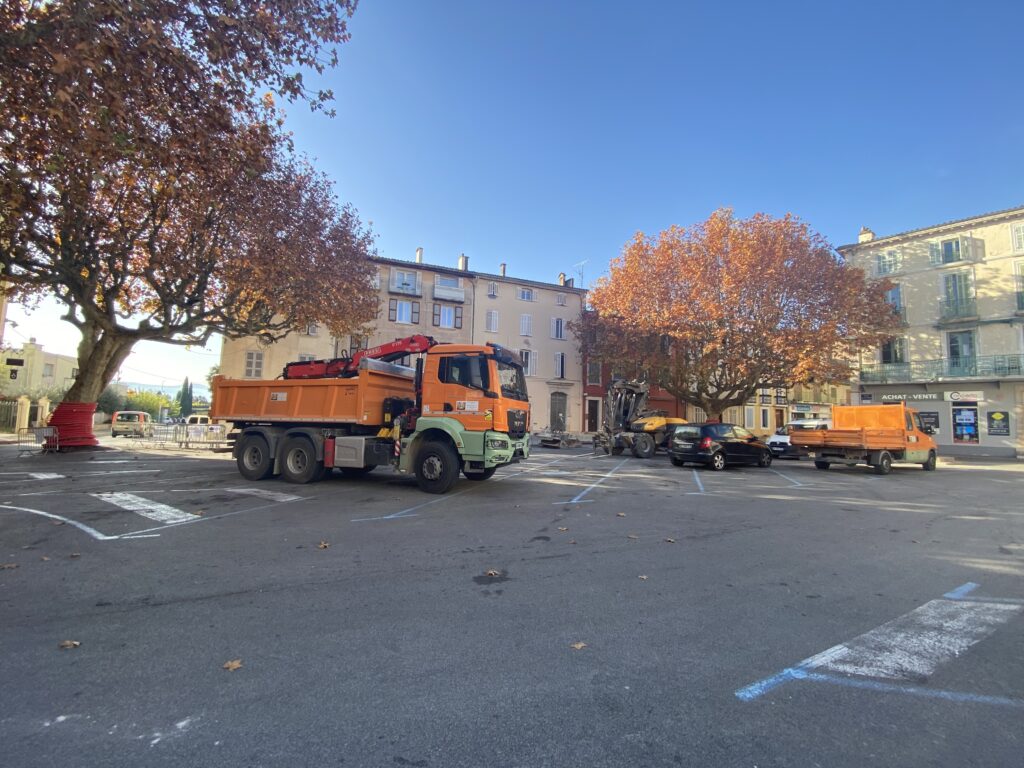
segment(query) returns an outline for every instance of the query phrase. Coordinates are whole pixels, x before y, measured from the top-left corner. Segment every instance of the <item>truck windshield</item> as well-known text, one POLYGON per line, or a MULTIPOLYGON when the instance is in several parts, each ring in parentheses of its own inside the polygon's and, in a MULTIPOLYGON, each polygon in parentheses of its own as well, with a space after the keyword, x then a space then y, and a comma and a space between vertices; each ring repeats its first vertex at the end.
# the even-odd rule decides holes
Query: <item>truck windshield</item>
POLYGON ((524 402, 528 401, 527 388, 522 366, 496 359, 498 374, 502 396, 524 402))

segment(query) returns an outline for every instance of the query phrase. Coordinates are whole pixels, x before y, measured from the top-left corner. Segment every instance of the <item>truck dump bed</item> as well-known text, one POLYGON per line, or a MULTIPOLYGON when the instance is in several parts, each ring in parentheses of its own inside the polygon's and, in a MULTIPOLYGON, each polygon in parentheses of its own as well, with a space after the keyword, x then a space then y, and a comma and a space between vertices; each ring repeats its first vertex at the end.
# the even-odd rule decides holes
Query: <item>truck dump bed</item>
POLYGON ((385 425, 383 403, 386 398, 415 398, 415 390, 412 371, 408 368, 372 360, 362 360, 357 377, 351 378, 294 379, 261 380, 214 378, 210 417, 228 422, 349 423, 371 426, 385 425))
POLYGON ((854 448, 870 451, 886 450, 891 451, 905 450, 907 446, 906 407, 902 405, 889 405, 834 406, 832 414, 834 428, 826 430, 801 430, 790 435, 791 444, 809 449, 854 448))

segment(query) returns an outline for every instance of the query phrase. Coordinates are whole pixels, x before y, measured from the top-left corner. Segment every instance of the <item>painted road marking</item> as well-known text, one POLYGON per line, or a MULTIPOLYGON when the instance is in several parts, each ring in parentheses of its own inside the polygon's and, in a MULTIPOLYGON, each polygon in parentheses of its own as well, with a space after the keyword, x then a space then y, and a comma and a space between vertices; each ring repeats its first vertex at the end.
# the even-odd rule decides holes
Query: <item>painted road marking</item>
POLYGON ((568 503, 566 504, 582 503, 581 500, 585 495, 595 488, 601 485, 604 481, 608 479, 620 468, 631 459, 624 459, 612 469, 592 484, 582 491, 570 501, 566 502, 555 502, 558 503, 568 503))
POLYGON ((1 504, 0 510, 4 509, 25 512, 60 521, 73 526, 83 531, 95 539, 100 540, 110 540, 120 538, 117 536, 109 536, 101 533, 95 529, 72 519, 40 510, 4 504, 1 504))
POLYGON ((96 498, 140 515, 152 520, 168 524, 176 524, 200 519, 199 517, 162 503, 156 502, 132 494, 119 492, 117 493, 99 493, 89 494, 96 498))
POLYGON ((932 675, 937 667, 958 657, 1024 610, 1024 605, 993 599, 986 601, 964 597, 979 585, 968 583, 946 594, 956 597, 930 601, 924 605, 853 639, 807 659, 774 675, 737 690, 734 694, 743 701, 751 701, 791 680, 822 682, 851 687, 960 701, 1024 707, 1024 700, 985 696, 951 691, 941 691, 862 678, 884 678, 895 681, 922 681, 932 675))
POLYGON ((692 470, 695 483, 696 483, 699 488, 701 494, 705 493, 705 489, 697 469, 692 470))
POLYGON ((223 490, 233 493, 249 495, 274 501, 281 502, 287 502, 301 500, 306 497, 297 496, 281 492, 257 488, 246 488, 228 488, 223 490))
POLYGON ((32 472, 28 473, 31 478, 39 480, 65 479, 65 475, 56 473, 42 472, 32 472))
POLYGON ((774 469, 769 468, 769 470, 775 474, 791 483, 793 487, 802 487, 804 484, 797 481, 778 471, 774 469))

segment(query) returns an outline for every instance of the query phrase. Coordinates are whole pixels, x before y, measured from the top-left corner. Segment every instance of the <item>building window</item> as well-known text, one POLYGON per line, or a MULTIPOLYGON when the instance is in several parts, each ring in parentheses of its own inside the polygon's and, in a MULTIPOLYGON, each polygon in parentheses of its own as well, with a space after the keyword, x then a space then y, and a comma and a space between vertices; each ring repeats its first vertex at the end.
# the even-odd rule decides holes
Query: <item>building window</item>
POLYGON ((408 271, 394 268, 391 270, 390 291, 419 295, 419 274, 414 271, 408 271))
POLYGON ((305 334, 309 336, 317 336, 319 331, 318 324, 316 323, 311 323, 307 325, 305 330, 305 334))
POLYGON ((906 340, 903 338, 895 338, 884 343, 881 348, 881 362, 884 364, 901 364, 906 362, 906 340))
POLYGON ((71 372, 71 377, 73 378, 77 378, 79 373, 79 369, 77 368, 73 368, 71 372))
POLYGON ((565 353, 559 352, 554 354, 554 377, 556 378, 565 379, 566 359, 565 353))
POLYGON ((522 287, 518 287, 518 299, 526 301, 534 301, 535 299, 534 291, 532 288, 522 287))
POLYGON ((524 374, 528 376, 536 376, 536 355, 532 350, 526 349, 520 349, 519 353, 523 362, 524 374))
POLYGON ((437 275, 436 278, 436 285, 444 287, 455 288, 461 287, 461 278, 453 276, 437 275))
POLYGON ((245 358, 245 369, 244 374, 245 378, 262 378, 263 364, 263 352, 255 351, 247 351, 245 358))
POLYGON ((522 314, 520 320, 520 334, 524 336, 532 336, 532 316, 528 314, 522 314))
POLYGON ((380 289, 380 277, 379 273, 375 272, 370 279, 370 284, 373 289, 380 289))
POLYGON ((744 427, 749 429, 755 427, 755 409, 747 405, 744 409, 744 427))
POLYGON ((402 324, 419 324, 420 304, 418 301, 410 301, 391 299, 389 301, 389 321, 396 322, 402 324))
POLYGON ((599 361, 589 361, 587 368, 587 385, 601 385, 601 370, 602 366, 599 361))
POLYGON ((769 413, 768 409, 761 408, 761 428, 765 429, 769 429, 769 413))
POLYGON ((960 238, 929 243, 929 255, 931 264, 942 264, 958 262, 962 260, 961 245, 960 238))
POLYGON ((890 249, 876 255, 876 274, 880 276, 890 274, 899 270, 901 266, 901 261, 899 252, 895 249, 890 249))
POLYGON ((488 297, 494 298, 498 296, 498 287, 497 282, 493 281, 488 282, 488 297))
POLYGON ((552 318, 551 323, 551 336, 553 339, 564 340, 566 337, 566 323, 564 319, 560 318, 552 318))
POLYGON ((885 292, 885 300, 897 310, 902 309, 901 285, 897 284, 885 292))
POLYGON ((312 361, 316 359, 314 355, 305 353, 300 353, 298 356, 298 362, 305 362, 312 361))
POLYGON ((567 302, 567 298, 565 293, 556 293, 556 305, 561 306, 566 306, 567 302))
POLYGON ((433 306, 433 325, 443 328, 454 328, 461 329, 463 316, 462 307, 435 303, 433 306))
POLYGON ((1013 253, 1024 253, 1024 223, 1019 223, 1011 225, 1011 236, 1013 253))
POLYGON ((369 345, 369 337, 351 336, 350 339, 351 353, 363 349, 367 349, 369 345))
POLYGON ((54 374, 54 364, 50 363, 45 363, 43 366, 43 377, 48 378, 52 378, 54 374))
POLYGON ((487 332, 498 332, 499 311, 495 310, 488 310, 486 313, 486 323, 485 327, 487 332))

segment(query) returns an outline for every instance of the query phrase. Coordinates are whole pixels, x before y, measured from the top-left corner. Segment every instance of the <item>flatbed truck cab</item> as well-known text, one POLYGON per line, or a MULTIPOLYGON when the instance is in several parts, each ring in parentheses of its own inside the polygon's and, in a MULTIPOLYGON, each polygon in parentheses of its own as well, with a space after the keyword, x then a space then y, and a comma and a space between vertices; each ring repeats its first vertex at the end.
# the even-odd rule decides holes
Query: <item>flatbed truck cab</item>
POLYGON ((806 449, 818 469, 826 470, 833 464, 868 464, 879 474, 888 474, 894 462, 919 464, 927 471, 935 470, 937 461, 937 448, 929 429, 923 426, 917 411, 901 403, 878 405, 834 406, 832 410, 832 427, 824 430, 804 430, 790 431, 791 445, 806 449))
POLYGON ((255 481, 278 474, 289 482, 304 483, 318 480, 335 467, 348 476, 360 476, 381 465, 391 465, 399 471, 414 474, 421 489, 434 494, 449 491, 461 472, 469 480, 488 480, 500 466, 529 457, 529 403, 521 357, 502 346, 438 344, 421 335, 360 352, 352 358, 286 365, 283 379, 256 381, 214 377, 212 418, 233 423, 233 453, 242 476, 255 481), (386 361, 404 353, 422 353, 414 369, 386 361))

